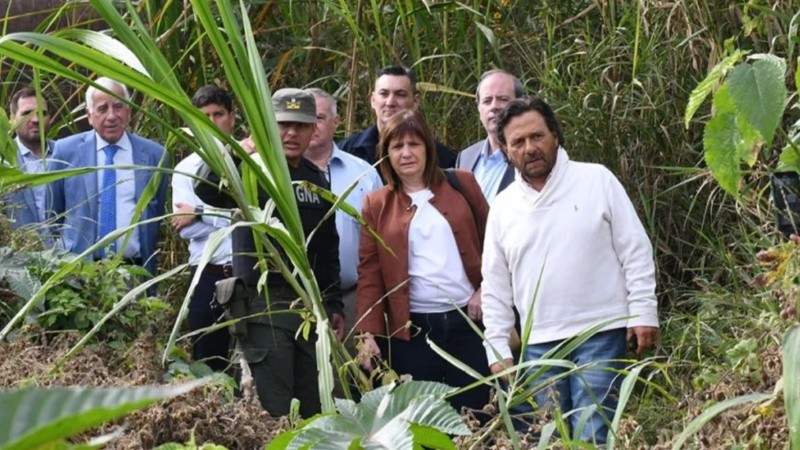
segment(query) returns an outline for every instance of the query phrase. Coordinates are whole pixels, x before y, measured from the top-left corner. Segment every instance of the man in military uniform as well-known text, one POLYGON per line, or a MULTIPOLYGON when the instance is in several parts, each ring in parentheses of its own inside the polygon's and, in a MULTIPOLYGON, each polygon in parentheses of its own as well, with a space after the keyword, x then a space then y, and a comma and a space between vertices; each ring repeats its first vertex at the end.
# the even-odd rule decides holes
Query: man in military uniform
MULTIPOLYGON (((243 279, 250 293, 246 308, 246 335, 239 338, 239 343, 252 371, 261 405, 273 416, 288 415, 292 397, 300 399, 300 414, 306 418, 320 412, 320 403, 315 352, 316 336, 312 333, 307 340, 298 330, 301 325, 301 316, 289 306, 298 296, 280 273, 268 273, 266 293, 255 294, 261 273, 257 270, 257 245, 249 228, 237 227, 233 234, 233 275, 243 279)), ((323 296, 323 300, 332 325, 338 336, 343 333, 344 321, 339 280, 338 237, 333 214, 318 227, 332 205, 314 192, 300 185, 293 186, 304 232, 307 237, 317 227, 307 247, 309 261, 323 296)), ((329 185, 320 169, 303 156, 314 133, 317 120, 314 96, 302 90, 288 88, 275 91, 272 100, 291 179, 295 181, 306 181, 327 189, 329 185)), ((208 205, 230 208, 236 207, 231 198, 217 190, 218 178, 210 174, 209 182, 196 185, 196 193, 208 205)), ((265 205, 269 197, 265 192, 259 191, 259 204, 265 205)), ((246 139, 243 144, 248 148, 251 141, 246 139)))

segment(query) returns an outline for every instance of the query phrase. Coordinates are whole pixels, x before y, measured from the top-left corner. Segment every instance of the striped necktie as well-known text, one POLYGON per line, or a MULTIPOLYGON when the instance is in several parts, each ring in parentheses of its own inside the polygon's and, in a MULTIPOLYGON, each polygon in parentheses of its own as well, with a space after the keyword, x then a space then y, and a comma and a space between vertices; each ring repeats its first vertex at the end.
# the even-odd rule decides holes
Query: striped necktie
MULTIPOLYGON (((105 162, 106 169, 104 169, 101 190, 101 194, 98 225, 98 239, 100 239, 117 229, 116 218, 116 171, 109 167, 114 165, 114 156, 119 147, 113 144, 104 147, 104 151, 106 155, 105 162)), ((107 249, 113 252, 116 251, 116 243, 112 243, 107 249)), ((101 250, 101 256, 105 256, 105 250, 101 250)))

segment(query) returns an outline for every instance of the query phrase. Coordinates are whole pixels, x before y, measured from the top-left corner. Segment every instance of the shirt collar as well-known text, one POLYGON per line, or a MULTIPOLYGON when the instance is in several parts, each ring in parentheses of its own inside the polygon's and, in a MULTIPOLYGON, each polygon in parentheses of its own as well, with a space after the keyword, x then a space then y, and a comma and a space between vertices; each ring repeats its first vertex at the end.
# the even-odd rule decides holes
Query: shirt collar
POLYGON ((342 163, 344 158, 342 155, 344 151, 340 149, 336 143, 334 141, 330 159, 329 157, 328 165, 331 165, 332 162, 335 161, 342 163))
MULTIPOLYGON (((17 145, 22 156, 29 158, 37 158, 42 159, 34 154, 31 149, 21 142, 19 136, 15 136, 15 141, 17 145)), ((51 150, 49 143, 46 139, 45 141, 45 152, 44 152, 46 156, 50 156, 51 150)))
MULTIPOLYGON (((129 137, 126 131, 119 140, 115 144, 119 149, 131 151, 132 149, 132 145, 129 137)), ((95 132, 96 144, 96 151, 100 152, 101 151, 110 144, 102 138, 99 134, 95 132)))

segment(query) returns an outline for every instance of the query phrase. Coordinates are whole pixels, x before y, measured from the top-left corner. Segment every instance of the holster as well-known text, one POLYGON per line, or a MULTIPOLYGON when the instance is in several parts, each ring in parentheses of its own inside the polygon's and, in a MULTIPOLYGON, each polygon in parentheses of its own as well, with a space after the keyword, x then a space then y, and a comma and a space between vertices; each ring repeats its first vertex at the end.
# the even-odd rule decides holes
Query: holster
POLYGON ((247 334, 247 324, 244 318, 247 314, 247 304, 249 297, 248 290, 243 280, 237 277, 231 277, 216 282, 216 297, 219 304, 223 307, 226 320, 235 320, 234 324, 228 327, 232 336, 238 339, 246 338, 247 334))

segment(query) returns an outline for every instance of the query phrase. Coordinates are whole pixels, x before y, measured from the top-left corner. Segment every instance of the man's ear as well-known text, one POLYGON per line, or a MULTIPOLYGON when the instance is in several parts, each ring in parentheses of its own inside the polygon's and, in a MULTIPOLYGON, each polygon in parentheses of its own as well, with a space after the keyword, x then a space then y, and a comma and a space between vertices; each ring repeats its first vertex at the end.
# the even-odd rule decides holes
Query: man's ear
POLYGON ((415 112, 419 110, 420 102, 419 94, 415 92, 414 97, 414 110, 415 112))

